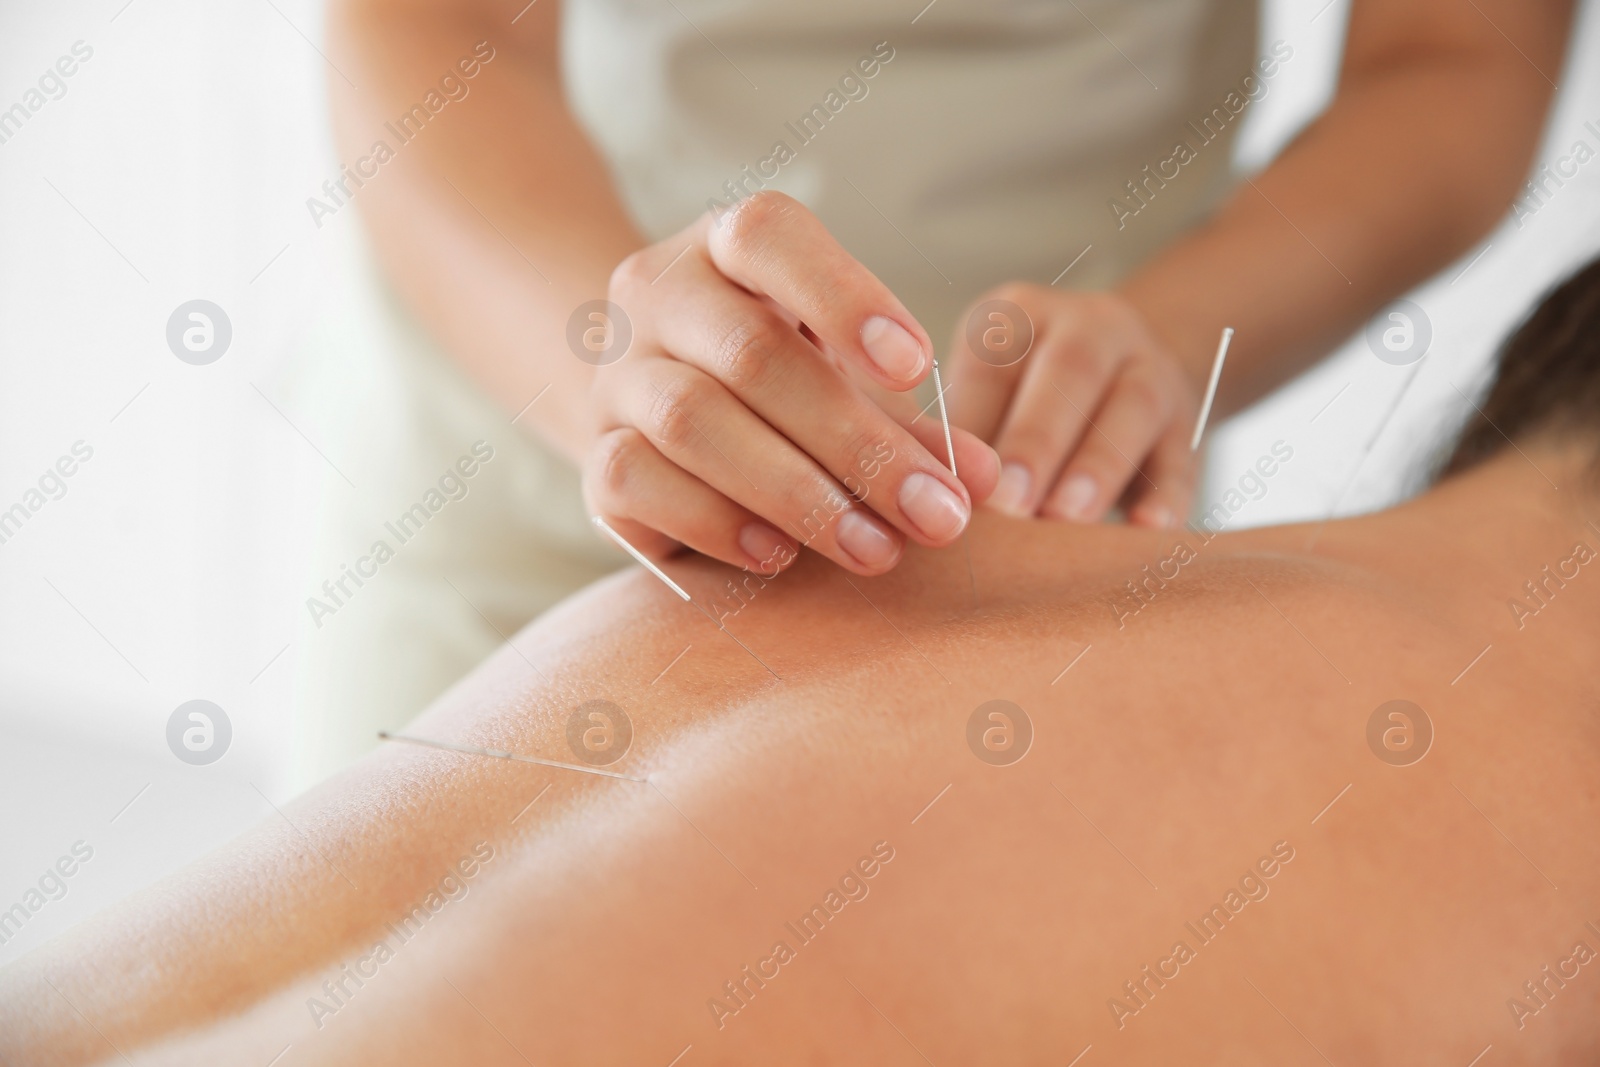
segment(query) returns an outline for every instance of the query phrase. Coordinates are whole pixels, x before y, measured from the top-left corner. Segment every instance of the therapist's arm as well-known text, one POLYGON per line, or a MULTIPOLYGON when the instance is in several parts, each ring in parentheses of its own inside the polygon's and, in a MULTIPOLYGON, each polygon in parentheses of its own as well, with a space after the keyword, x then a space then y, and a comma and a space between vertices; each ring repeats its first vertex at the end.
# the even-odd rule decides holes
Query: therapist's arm
POLYGON ((984 295, 1009 303, 1032 323, 1031 331, 1008 330, 994 313, 977 352, 970 331, 958 331, 953 348, 951 419, 994 444, 1004 467, 990 505, 1008 513, 1095 522, 1120 501, 1134 524, 1173 526, 1189 511, 1199 470, 1189 442, 1221 329, 1236 328, 1215 412, 1222 416, 1260 397, 1324 355, 1382 306, 1468 249, 1504 215, 1516 195, 1542 128, 1571 18, 1571 0, 1333 0, 1353 4, 1339 89, 1330 107, 1264 172, 1252 178, 1206 223, 1166 247, 1115 290, 1090 294, 1016 282, 984 295))
POLYGON ((1198 381, 1204 381, 1222 327, 1237 328, 1218 398, 1219 413, 1245 405, 1303 369, 1343 339, 1377 308, 1472 247, 1509 210, 1526 176, 1561 66, 1573 6, 1568 0, 1353 0, 1339 89, 1330 107, 1273 164, 1241 189, 1209 223, 1163 251, 1120 288, 1198 381))
POLYGON ((676 234, 649 246, 630 224, 604 164, 568 109, 560 79, 560 0, 333 0, 330 17, 333 97, 342 158, 365 179, 355 195, 388 274, 428 331, 481 388, 513 414, 529 429, 584 466, 585 504, 643 552, 662 557, 684 546, 770 577, 795 559, 802 543, 861 575, 879 574, 894 567, 907 540, 940 547, 960 536, 974 503, 991 489, 999 465, 983 442, 958 431, 952 440, 964 477, 944 466, 942 442, 927 423, 905 430, 844 374, 850 366, 879 386, 904 393, 929 373, 933 344, 908 310, 799 203, 773 192, 751 196, 721 219, 704 215, 676 234), (602 319, 569 340, 568 323, 582 305, 603 296, 624 312, 602 319), (432 91, 436 114, 401 145, 394 126, 432 91), (371 163, 379 139, 397 145, 389 162, 371 163), (626 319, 632 330, 604 329, 626 319))
MULTIPOLYGON (((365 216, 378 257, 390 279, 424 327, 485 391, 513 416, 548 385, 550 390, 517 422, 576 460, 593 436, 587 398, 595 370, 568 352, 563 340, 567 319, 580 303, 604 294, 614 265, 645 243, 629 222, 601 159, 571 116, 561 91, 557 65, 559 0, 519 0, 334 0, 329 6, 330 83, 339 158, 353 169, 381 138, 395 153, 355 190, 352 202, 365 216), (386 124, 395 125, 449 74, 466 87, 467 96, 450 102, 411 140, 402 145, 386 124), (456 67, 482 41, 494 52, 469 80, 456 67)), ((322 219, 322 226, 353 224, 352 218, 322 219)))

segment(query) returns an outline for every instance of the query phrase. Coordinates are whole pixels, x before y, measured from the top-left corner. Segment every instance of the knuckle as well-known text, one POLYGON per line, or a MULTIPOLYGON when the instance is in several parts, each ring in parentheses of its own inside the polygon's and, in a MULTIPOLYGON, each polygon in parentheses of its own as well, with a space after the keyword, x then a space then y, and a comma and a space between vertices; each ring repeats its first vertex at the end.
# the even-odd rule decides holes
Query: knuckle
POLYGON ((891 465, 905 450, 895 448, 893 440, 880 429, 863 426, 848 430, 843 436, 842 457, 847 466, 843 476, 844 485, 852 494, 864 497, 862 490, 887 467, 891 465))
POLYGON ((608 280, 608 294, 612 299, 636 291, 639 286, 649 281, 646 250, 639 250, 628 255, 613 268, 608 280))
POLYGON ((783 491, 781 506, 788 532, 807 544, 830 531, 836 519, 851 506, 850 498, 829 479, 819 474, 798 479, 783 491))
POLYGON ((1083 295, 1081 309, 1085 316, 1099 323, 1121 326, 1131 322, 1133 318, 1132 309, 1123 298, 1109 292, 1094 292, 1083 295))
POLYGON ((717 342, 714 358, 718 376, 736 390, 756 389, 769 383, 781 364, 779 354, 783 346, 783 335, 778 325, 766 316, 752 315, 741 319, 727 330, 717 342))
POLYGON ((1081 339, 1067 346, 1067 355, 1070 365, 1079 368, 1085 384, 1090 386, 1097 394, 1105 392, 1121 362, 1122 352, 1110 346, 1090 344, 1081 339))
POLYGON ((1123 403, 1127 404, 1142 420, 1155 421, 1164 417, 1169 410, 1168 394, 1151 376, 1144 374, 1131 374, 1125 376, 1119 387, 1123 403))
POLYGON ((1077 423, 1092 415, 1108 392, 1115 370, 1114 358, 1092 346, 1069 341, 1056 349, 1053 365, 1057 386, 1062 392, 1056 396, 1059 404, 1066 406, 1068 415, 1077 423), (1071 400, 1061 399, 1061 393, 1071 400))
POLYGON ((606 433, 597 440, 591 452, 587 481, 594 499, 604 507, 612 507, 627 498, 647 444, 637 430, 629 428, 619 428, 606 433))
POLYGON ((1057 337, 1052 347, 1054 367, 1058 369, 1064 389, 1074 397, 1096 393, 1111 372, 1113 359, 1098 346, 1085 343, 1083 338, 1074 332, 1057 337))
POLYGON ((645 423, 649 437, 668 453, 680 452, 691 444, 698 432, 695 426, 697 412, 709 402, 710 383, 696 376, 674 378, 657 386, 645 415, 645 423))
POLYGON ((1030 283, 1015 281, 1002 284, 989 292, 985 299, 994 299, 1007 301, 1022 306, 1028 306, 1035 301, 1039 287, 1030 283))
POLYGON ((1101 291, 1094 291, 1080 294, 1080 308, 1084 314, 1099 316, 1115 316, 1119 314, 1124 305, 1120 299, 1108 293, 1101 291))
POLYGON ((770 238, 772 231, 800 207, 799 203, 787 195, 773 190, 761 190, 741 201, 724 220, 724 233, 728 248, 737 255, 750 252, 763 246, 770 238))
POLYGON ((867 290, 863 288, 861 268, 843 262, 831 261, 817 266, 806 280, 802 294, 809 304, 805 311, 811 316, 846 313, 859 306, 859 302, 867 290))

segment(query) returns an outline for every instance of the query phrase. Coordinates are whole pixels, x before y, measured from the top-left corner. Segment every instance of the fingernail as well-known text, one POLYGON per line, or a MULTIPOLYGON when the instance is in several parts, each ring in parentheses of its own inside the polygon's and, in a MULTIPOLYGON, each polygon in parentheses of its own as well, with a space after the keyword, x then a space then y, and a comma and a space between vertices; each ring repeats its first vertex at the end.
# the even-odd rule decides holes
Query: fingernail
POLYGON ((741 549, 750 560, 758 573, 769 576, 775 574, 795 556, 795 550, 790 541, 775 529, 763 523, 749 523, 742 528, 737 539, 741 549))
POLYGON ((883 373, 895 380, 910 380, 920 373, 925 363, 925 356, 920 345, 912 335, 898 323, 884 316, 873 316, 863 325, 860 336, 868 356, 883 373))
POLYGON ((1018 463, 1007 462, 1002 465, 1000 477, 994 491, 986 503, 989 507, 1014 517, 1025 517, 1028 513, 1026 506, 1031 484, 1031 477, 1028 468, 1018 463))
POLYGON ((1097 494, 1097 487, 1095 481, 1087 475, 1078 474, 1070 477, 1063 486, 1061 494, 1061 509, 1066 518, 1075 521, 1083 521, 1097 494))
POLYGON ((911 474, 902 482, 897 499, 902 510, 919 531, 931 540, 943 542, 956 537, 965 527, 970 517, 968 505, 943 482, 931 475, 919 471, 911 474))
POLYGON ((875 570, 886 568, 893 563, 899 552, 899 548, 887 530, 856 508, 850 508, 840 515, 837 525, 836 541, 841 548, 864 567, 875 570))

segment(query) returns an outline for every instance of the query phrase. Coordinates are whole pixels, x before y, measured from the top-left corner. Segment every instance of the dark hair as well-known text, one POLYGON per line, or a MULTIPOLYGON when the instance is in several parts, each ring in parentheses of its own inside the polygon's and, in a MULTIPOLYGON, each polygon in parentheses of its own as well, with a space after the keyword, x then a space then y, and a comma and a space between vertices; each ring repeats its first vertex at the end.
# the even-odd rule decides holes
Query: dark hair
POLYGON ((1586 437, 1600 441, 1600 260, 1596 258, 1552 290, 1500 347, 1490 394, 1470 416, 1441 472, 1443 478, 1469 469, 1501 452, 1509 442, 1539 435, 1586 437))

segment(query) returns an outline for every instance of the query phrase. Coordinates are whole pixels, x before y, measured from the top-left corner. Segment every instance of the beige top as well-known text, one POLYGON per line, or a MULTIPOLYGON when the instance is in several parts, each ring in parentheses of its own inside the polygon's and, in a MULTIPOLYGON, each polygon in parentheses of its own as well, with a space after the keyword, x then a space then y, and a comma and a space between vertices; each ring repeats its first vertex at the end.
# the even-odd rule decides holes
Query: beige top
POLYGON ((1213 207, 1229 185, 1230 144, 1238 123, 1227 100, 1255 70, 1256 0, 933 0, 819 0, 790 4, 729 0, 566 0, 564 69, 573 106, 611 163, 625 200, 647 235, 664 238, 713 204, 769 186, 798 197, 908 304, 943 349, 959 310, 986 288, 1011 279, 1049 283, 1089 247, 1063 284, 1089 288, 1110 283, 1213 207), (1128 212, 1142 206, 1127 189, 1136 180, 1149 207, 1120 219, 1109 203, 1120 195, 1128 212), (1195 150, 1187 163, 1171 161, 1180 138, 1195 150), (1228 123, 1212 118, 1208 144, 1197 131, 1216 107, 1228 123))
MULTIPOLYGON (((1227 187, 1234 118, 1226 102, 1253 68, 1255 0, 938 0, 917 15, 923 0, 824 0, 786 5, 738 0, 566 0, 565 66, 572 102, 611 164, 630 210, 647 235, 664 238, 708 208, 770 184, 799 198, 909 305, 943 352, 960 309, 990 285, 1016 279, 1050 282, 1077 259, 1063 286, 1107 285, 1212 207, 1227 187), (1215 107, 1210 144, 1193 130, 1215 107), (1193 147, 1193 159, 1173 161, 1180 137, 1193 147), (1138 179, 1146 207, 1125 186, 1138 179)), ((385 535, 382 520, 402 514, 480 439, 495 449, 462 501, 452 502, 332 616, 304 623, 297 739, 299 780, 314 781, 371 747, 377 729, 395 729, 545 607, 627 561, 586 522, 577 475, 566 461, 506 419, 372 282, 329 323, 317 374, 350 378, 317 391, 336 409, 321 433, 359 493, 332 481, 316 569, 306 586, 314 594, 385 535)))

